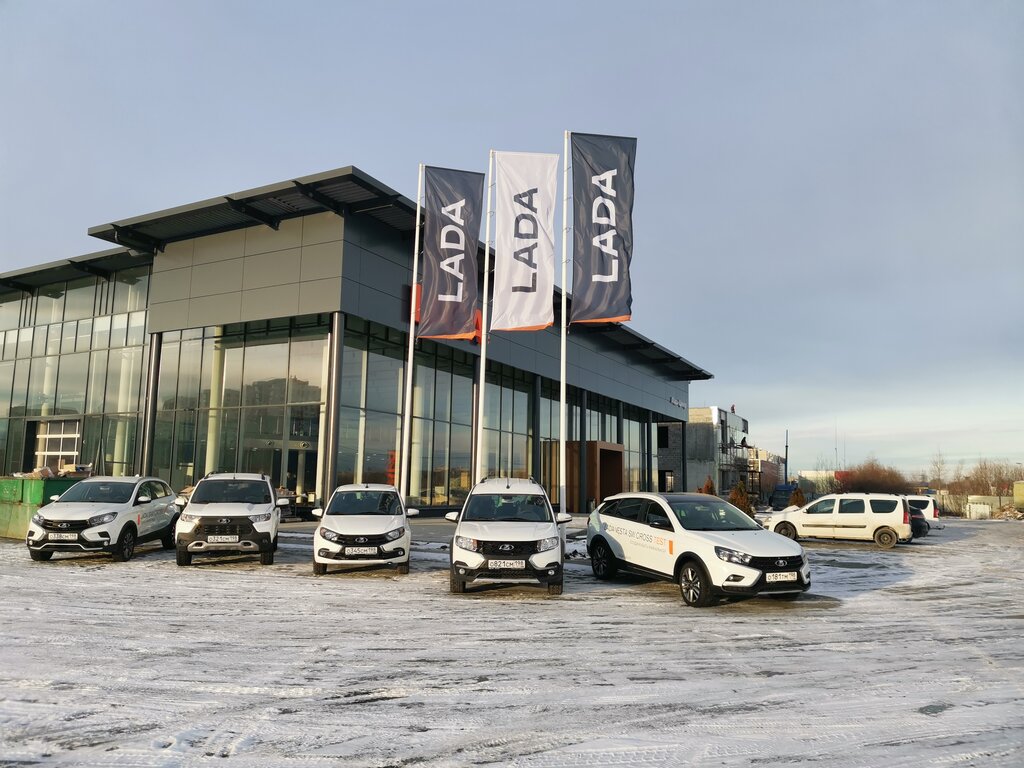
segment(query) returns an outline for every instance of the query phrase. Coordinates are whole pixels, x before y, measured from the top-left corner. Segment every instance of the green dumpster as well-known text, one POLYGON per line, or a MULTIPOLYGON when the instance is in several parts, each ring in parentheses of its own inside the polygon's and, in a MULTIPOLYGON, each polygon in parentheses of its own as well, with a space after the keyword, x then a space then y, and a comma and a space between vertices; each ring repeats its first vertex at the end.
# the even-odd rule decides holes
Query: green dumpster
POLYGON ((57 495, 61 495, 72 486, 80 482, 81 478, 48 478, 43 481, 43 503, 49 503, 50 496, 57 495))
POLYGON ((20 503, 22 499, 23 487, 23 480, 19 478, 9 478, 5 477, 0 479, 0 502, 16 503, 20 503))
POLYGON ((21 498, 22 503, 37 506, 41 506, 43 495, 43 485, 44 481, 41 479, 25 479, 23 482, 23 490, 21 498))

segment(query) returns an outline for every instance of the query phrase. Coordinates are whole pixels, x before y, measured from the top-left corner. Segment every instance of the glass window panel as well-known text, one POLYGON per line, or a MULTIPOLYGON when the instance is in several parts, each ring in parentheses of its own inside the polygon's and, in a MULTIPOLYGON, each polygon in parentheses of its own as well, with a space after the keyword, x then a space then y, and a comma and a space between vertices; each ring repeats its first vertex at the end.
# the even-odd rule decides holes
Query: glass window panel
POLYGON ((109 351, 107 370, 106 395, 103 409, 107 413, 126 413, 138 410, 140 389, 142 382, 142 348, 125 348, 109 351))
MULTIPOLYGON (((20 324, 22 301, 22 293, 0 295, 0 329, 16 329, 20 324)), ((0 471, 2 471, 4 465, 0 465, 0 471)))
POLYGON ((530 398, 528 390, 525 389, 525 384, 518 384, 512 394, 513 400, 513 421, 512 428, 514 432, 525 434, 532 432, 530 418, 530 398))
POLYGON ((178 378, 176 403, 178 408, 198 408, 199 400, 200 380, 202 356, 202 339, 191 339, 180 343, 178 366, 178 378))
POLYGON ((449 495, 448 504, 453 505, 461 505, 467 496, 473 484, 471 463, 472 427, 453 424, 451 428, 450 455, 448 472, 449 482, 449 495))
POLYGON ((71 352, 75 352, 77 333, 77 322, 73 321, 71 322, 65 322, 61 327, 61 349, 65 354, 71 352))
POLYGON ((105 386, 108 354, 104 349, 90 354, 90 371, 86 405, 86 413, 102 413, 104 409, 105 386))
POLYGON ((152 451, 152 471, 155 476, 166 479, 170 481, 171 473, 174 418, 174 411, 166 410, 159 410, 156 415, 152 451))
POLYGON ((34 324, 40 325, 63 321, 65 283, 60 283, 42 287, 36 292, 36 314, 34 324))
POLYGON ((50 355, 56 355, 60 354, 61 348, 61 340, 63 332, 63 324, 51 324, 46 330, 47 341, 46 342, 45 354, 50 355))
POLYGON ((197 465, 201 465, 202 473, 228 471, 235 471, 238 465, 238 453, 240 410, 236 408, 201 410, 198 414, 197 465))
POLYGON ((497 382, 492 380, 492 374, 488 374, 488 379, 485 385, 484 404, 484 425, 485 429, 496 429, 500 428, 501 422, 501 387, 497 382))
POLYGON ((451 403, 452 391, 450 367, 450 360, 442 357, 437 359, 435 381, 434 418, 438 421, 449 421, 451 417, 451 403))
POLYGON ((30 367, 28 397, 26 414, 31 415, 52 415, 56 390, 57 368, 58 356, 51 356, 32 359, 30 367))
POLYGON ((461 363, 453 363, 452 382, 451 415, 451 422, 456 423, 470 425, 474 424, 473 403, 474 374, 472 365, 461 363))
POLYGON ((429 505, 431 496, 431 455, 433 444, 433 422, 427 419, 415 418, 412 421, 412 430, 410 450, 410 467, 409 490, 410 503, 414 506, 429 505))
POLYGON ((13 419, 9 421, 7 441, 7 455, 6 474, 29 470, 33 468, 23 466, 25 419, 13 419))
POLYGON ((328 364, 328 348, 326 335, 295 337, 291 342, 289 367, 288 368, 288 401, 294 403, 322 402, 326 391, 328 364))
POLYGON ((413 398, 413 415, 432 419, 434 415, 434 405, 435 371, 433 366, 434 354, 419 352, 415 354, 413 398))
POLYGON ((177 411, 174 428, 174 439, 170 482, 174 487, 179 489, 194 485, 203 474, 201 466, 197 471, 195 460, 197 429, 197 411, 177 411))
POLYGON ((77 326, 77 336, 75 346, 76 351, 88 351, 91 347, 91 341, 93 326, 93 318, 78 321, 77 326))
POLYGON ((159 372, 157 386, 157 401, 159 410, 165 410, 174 409, 175 405, 177 389, 177 376, 179 364, 180 342, 168 342, 165 336, 161 344, 159 372))
MULTIPOLYGON (((14 386, 15 361, 0 363, 0 418, 6 419, 10 415, 11 409, 11 398, 14 386)), ((0 461, 0 472, 2 472, 4 465, 0 461)), ((0 439, 0 445, 4 444, 0 439)))
POLYGON ((242 408, 240 415, 241 432, 239 464, 241 471, 262 473, 267 475, 275 485, 283 482, 282 467, 282 456, 285 412, 283 407, 242 408))
POLYGON ((86 389, 89 365, 89 352, 79 353, 61 356, 58 375, 58 382, 56 400, 56 412, 72 414, 83 413, 85 409, 86 389))
POLYGON ((9 428, 9 421, 6 419, 0 419, 0 474, 7 474, 9 471, 7 467, 8 462, 7 457, 7 443, 9 428))
POLYGON ((377 339, 371 339, 368 344, 367 357, 367 368, 366 409, 391 413, 400 413, 403 394, 403 372, 404 366, 401 345, 377 339))
POLYGON ((259 405, 282 404, 286 401, 286 387, 288 371, 288 340, 279 332, 274 335, 247 339, 244 356, 242 388, 244 405, 259 405))
POLYGON ((111 317, 107 316, 94 318, 93 323, 93 327, 92 348, 104 348, 109 346, 111 317))
POLYGON ((430 504, 436 506, 444 506, 449 504, 448 498, 447 483, 449 469, 448 464, 448 454, 449 424, 437 420, 434 424, 434 431, 432 467, 430 479, 431 487, 431 497, 430 504))
MULTIPOLYGON (((12 360, 16 357, 17 343, 17 331, 12 330, 4 334, 5 342, 0 348, 0 359, 7 360, 12 360)), ((2 471, 2 465, 0 465, 0 471, 2 471)))
POLYGON ((146 327, 147 313, 142 311, 129 314, 126 344, 130 346, 135 346, 144 344, 146 340, 146 327))
POLYGON ((362 477, 359 482, 394 484, 396 479, 396 458, 399 448, 400 420, 396 415, 367 411, 365 419, 363 450, 362 477))
POLYGON ((26 358, 31 356, 32 352, 34 329, 30 328, 24 328, 19 330, 18 334, 17 355, 18 358, 26 358))
POLYGON ((362 419, 362 413, 358 408, 341 407, 339 411, 338 453, 336 459, 336 473, 335 486, 359 482, 360 478, 355 469, 362 466, 360 455, 360 438, 362 419))
POLYGON ((244 353, 242 336, 225 336, 223 337, 208 337, 203 341, 202 368, 199 401, 201 407, 236 407, 241 404, 242 372, 244 353))
POLYGON ((529 438, 525 435, 513 434, 511 438, 512 459, 511 464, 511 477, 526 478, 530 477, 529 454, 529 438))
POLYGON ((353 338, 346 336, 342 362, 340 404, 359 408, 364 406, 364 376, 366 339, 361 337, 353 338))
POLYGON ((32 345, 32 356, 37 357, 45 355, 47 346, 48 336, 48 326, 36 327, 32 345))
POLYGON ((148 265, 119 271, 115 274, 114 297, 112 312, 117 313, 129 312, 146 309, 147 302, 149 275, 150 269, 148 265))
POLYGON ((109 342, 110 347, 121 347, 125 345, 128 321, 128 314, 118 314, 111 317, 110 335, 109 342))
POLYGON ((75 320, 93 317, 96 288, 96 277, 87 277, 67 282, 64 315, 64 320, 75 320))
POLYGON ((482 469, 483 477, 496 477, 504 474, 501 470, 501 454, 500 450, 501 434, 498 430, 486 429, 483 432, 483 464, 482 469))
POLYGON ((137 417, 133 416, 123 415, 104 417, 103 423, 102 448, 102 453, 104 457, 104 465, 101 472, 115 476, 127 476, 135 473, 134 464, 135 444, 137 425, 137 417))

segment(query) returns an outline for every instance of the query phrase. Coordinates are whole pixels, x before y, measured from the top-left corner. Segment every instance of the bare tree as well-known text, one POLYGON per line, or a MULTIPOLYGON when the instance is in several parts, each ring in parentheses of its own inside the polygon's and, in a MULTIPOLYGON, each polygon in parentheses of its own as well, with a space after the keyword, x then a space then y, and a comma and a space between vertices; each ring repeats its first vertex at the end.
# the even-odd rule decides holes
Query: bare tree
POLYGON ((945 476, 946 468, 945 459, 941 451, 937 451, 932 458, 931 465, 931 482, 934 487, 943 489, 945 481, 945 476))

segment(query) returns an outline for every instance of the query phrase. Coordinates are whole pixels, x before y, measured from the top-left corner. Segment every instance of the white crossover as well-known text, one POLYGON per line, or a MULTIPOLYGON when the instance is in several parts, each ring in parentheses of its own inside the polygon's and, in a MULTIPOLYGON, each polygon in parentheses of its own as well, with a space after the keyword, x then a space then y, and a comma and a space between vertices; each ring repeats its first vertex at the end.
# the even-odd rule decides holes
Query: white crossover
POLYGON ((405 574, 409 571, 411 533, 407 517, 418 516, 418 509, 406 509, 400 495, 394 486, 379 484, 342 485, 335 490, 325 508, 314 509, 312 514, 322 522, 313 535, 313 571, 315 575, 327 574, 328 566, 367 566, 386 565, 395 567, 398 573, 405 574))

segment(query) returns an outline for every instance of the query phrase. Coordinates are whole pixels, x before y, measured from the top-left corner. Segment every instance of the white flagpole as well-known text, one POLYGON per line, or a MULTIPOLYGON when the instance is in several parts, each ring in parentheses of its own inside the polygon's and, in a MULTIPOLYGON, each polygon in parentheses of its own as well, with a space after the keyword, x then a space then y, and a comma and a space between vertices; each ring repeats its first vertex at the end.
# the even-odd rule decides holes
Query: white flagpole
POLYGON ((423 194, 424 164, 420 162, 418 170, 416 219, 415 230, 411 288, 407 361, 405 375, 405 384, 402 433, 402 445, 399 472, 399 494, 408 503, 409 482, 411 471, 410 462, 411 440, 413 383, 414 350, 416 333, 417 288, 419 260, 421 202, 423 194))
POLYGON ((473 484, 483 479, 484 436, 484 425, 488 328, 489 319, 488 304, 490 264, 490 250, 492 207, 492 199, 494 180, 495 150, 490 150, 487 177, 487 210, 485 224, 485 234, 484 289, 481 304, 481 351, 478 384, 478 405, 476 439, 477 448, 473 484))
POLYGON ((564 132, 563 163, 563 199, 562 222, 561 315, 560 368, 560 409, 559 448, 559 511, 564 513, 566 509, 566 445, 567 415, 566 411, 567 331, 567 215, 569 200, 568 175, 569 131, 564 132))

